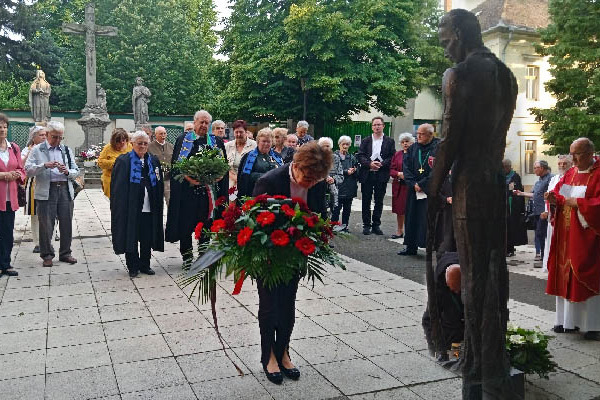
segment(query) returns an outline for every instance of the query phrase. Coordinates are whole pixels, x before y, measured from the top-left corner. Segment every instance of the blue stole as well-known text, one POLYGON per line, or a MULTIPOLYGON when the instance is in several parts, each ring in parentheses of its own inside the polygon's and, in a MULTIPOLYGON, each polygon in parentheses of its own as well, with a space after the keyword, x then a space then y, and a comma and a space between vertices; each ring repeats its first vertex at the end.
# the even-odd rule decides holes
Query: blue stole
MULTIPOLYGON (((248 153, 248 156, 244 165, 243 172, 241 173, 246 174, 250 174, 252 170, 254 164, 259 153, 257 148, 255 148, 255 149, 248 153)), ((270 149, 269 154, 279 165, 280 167, 282 164, 282 160, 280 156, 272 149, 270 149)))
MULTIPOLYGON (((184 138, 182 144, 178 157, 178 161, 188 157, 193 147, 194 141, 198 139, 198 137, 194 131, 189 131, 184 138)), ((216 141, 213 134, 212 136, 210 130, 207 134, 207 146, 213 148, 216 141)))
MULTIPOLYGON (((138 155, 133 150, 129 153, 130 161, 130 183, 135 183, 139 184, 141 182, 142 168, 142 162, 138 155)), ((147 161, 148 164, 150 181, 152 187, 156 186, 157 182, 156 174, 151 161, 151 157, 149 155, 147 161)))

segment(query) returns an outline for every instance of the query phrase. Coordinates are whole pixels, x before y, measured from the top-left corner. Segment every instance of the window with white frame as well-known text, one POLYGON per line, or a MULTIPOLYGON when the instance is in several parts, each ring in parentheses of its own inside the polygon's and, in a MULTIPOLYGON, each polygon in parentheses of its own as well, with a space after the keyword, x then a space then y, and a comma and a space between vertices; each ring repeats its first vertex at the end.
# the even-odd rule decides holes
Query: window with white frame
POLYGON ((526 81, 526 97, 528 100, 537 101, 539 100, 540 74, 540 70, 538 66, 528 65, 527 68, 527 73, 525 77, 526 81))
POLYGON ((524 164, 525 168, 525 174, 534 174, 534 165, 537 159, 537 140, 525 140, 525 160, 524 164))

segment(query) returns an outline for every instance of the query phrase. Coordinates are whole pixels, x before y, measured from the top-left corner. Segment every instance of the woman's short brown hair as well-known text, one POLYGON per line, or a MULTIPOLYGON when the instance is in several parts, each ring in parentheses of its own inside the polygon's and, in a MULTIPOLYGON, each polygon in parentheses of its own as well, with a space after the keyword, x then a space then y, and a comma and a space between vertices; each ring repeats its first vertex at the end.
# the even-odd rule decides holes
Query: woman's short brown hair
POLYGON ((117 142, 120 138, 126 142, 130 141, 129 140, 129 136, 126 130, 122 128, 115 128, 112 133, 110 141, 110 143, 113 149, 117 149, 117 142))
POLYGON ((315 141, 310 141, 299 148, 295 153, 293 159, 294 164, 305 174, 316 179, 323 179, 327 177, 333 165, 333 155, 332 150, 324 149, 315 141))
POLYGON ((8 116, 2 113, 0 113, 0 122, 3 122, 7 124, 7 126, 9 125, 9 121, 8 116))

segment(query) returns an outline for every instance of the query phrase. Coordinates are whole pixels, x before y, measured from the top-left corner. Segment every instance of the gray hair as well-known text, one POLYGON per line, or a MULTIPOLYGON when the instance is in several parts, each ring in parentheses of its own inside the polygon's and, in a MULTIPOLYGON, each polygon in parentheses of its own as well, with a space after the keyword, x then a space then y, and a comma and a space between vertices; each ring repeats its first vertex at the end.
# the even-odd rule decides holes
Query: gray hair
POLYGON ((28 139, 27 146, 31 145, 33 142, 34 137, 39 133, 37 132, 43 131, 41 130, 46 130, 46 127, 37 125, 33 125, 29 130, 29 134, 28 139))
POLYGON ((424 127, 428 132, 433 134, 435 131, 434 126, 428 123, 424 123, 419 126, 419 128, 424 127))
POLYGON ((550 170, 550 168, 548 162, 544 160, 539 160, 535 162, 534 165, 537 164, 539 164, 540 167, 546 170, 550 170))
POLYGON ((166 134, 166 128, 162 126, 157 126, 159 127, 156 127, 154 132, 157 133, 155 132, 164 131, 166 134))
POLYGON ((343 143, 347 143, 352 144, 352 140, 349 136, 345 135, 341 136, 340 137, 338 140, 338 146, 339 146, 343 143))
POLYGON ((570 163, 572 163, 573 162, 572 157, 570 154, 562 154, 557 156, 558 160, 565 160, 570 163))
POLYGON ((414 137, 411 133, 407 132, 403 132, 405 133, 401 133, 398 138, 398 142, 401 143, 404 141, 409 141, 411 144, 415 142, 415 138, 414 137))
POLYGON ((212 128, 214 128, 218 126, 222 126, 225 127, 225 122, 221 120, 215 120, 212 124, 212 128))
POLYGON ((65 129, 64 124, 58 121, 51 121, 47 123, 46 130, 48 132, 56 131, 59 132, 64 133, 65 129))
POLYGON ((330 148, 333 149, 333 142, 331 138, 327 137, 322 137, 318 139, 318 145, 320 146, 324 143, 326 142, 329 143, 330 148))
POLYGON ((200 118, 201 116, 205 116, 208 117, 209 121, 212 121, 212 116, 205 110, 198 110, 194 115, 194 120, 196 120, 200 118))
POLYGON ((510 159, 506 158, 507 159, 503 159, 502 162, 503 165, 512 166, 512 161, 510 159))
POLYGON ((297 123, 297 128, 302 127, 307 128, 308 130, 309 126, 309 123, 307 121, 303 120, 302 120, 297 123))
POLYGON ((132 143, 136 141, 137 139, 141 138, 145 139, 149 142, 150 141, 149 137, 144 131, 140 130, 136 131, 131 135, 131 141, 132 143))

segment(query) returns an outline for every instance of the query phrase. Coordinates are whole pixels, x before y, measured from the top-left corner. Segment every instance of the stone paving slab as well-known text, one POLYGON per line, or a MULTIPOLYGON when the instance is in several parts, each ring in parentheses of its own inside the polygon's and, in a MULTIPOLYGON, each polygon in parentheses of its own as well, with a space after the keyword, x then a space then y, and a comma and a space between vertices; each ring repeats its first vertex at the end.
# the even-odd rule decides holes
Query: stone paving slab
MULTIPOLYGON (((277 387, 266 380, 260 364, 260 338, 257 321, 258 299, 254 285, 247 281, 240 296, 232 296, 233 281, 222 280, 219 285, 217 305, 220 328, 227 353, 245 373, 240 377, 224 352, 214 330, 210 306, 187 298, 192 288, 178 288, 176 281, 180 271, 180 257, 176 245, 166 244, 165 253, 154 253, 152 263, 157 275, 129 279, 122 256, 113 255, 110 245, 110 217, 108 201, 99 190, 87 189, 76 199, 73 250, 80 263, 73 265, 58 262, 51 268, 43 268, 29 238, 27 217, 17 213, 13 264, 21 274, 18 278, 0 277, 0 399, 239 399, 353 399, 357 400, 412 399, 461 399, 461 378, 439 366, 428 354, 420 321, 426 300, 426 290, 422 285, 352 259, 347 259, 348 271, 334 271, 326 276, 324 284, 309 285, 303 282, 298 291, 296 324, 291 343, 291 358, 303 373, 299 382, 286 381, 277 387)), ((549 380, 528 377, 526 399, 590 399, 600 396, 600 344, 582 340, 580 335, 559 335, 549 346, 560 368, 549 380)), ((538 307, 510 300, 511 319, 524 326, 539 326, 547 333, 552 326, 554 314, 538 307)), ((525 272, 539 274, 533 267, 520 267, 525 272)))

